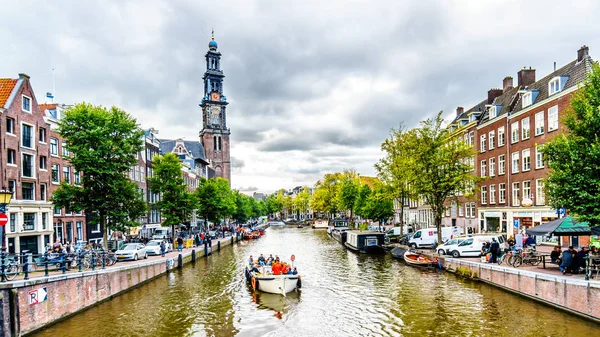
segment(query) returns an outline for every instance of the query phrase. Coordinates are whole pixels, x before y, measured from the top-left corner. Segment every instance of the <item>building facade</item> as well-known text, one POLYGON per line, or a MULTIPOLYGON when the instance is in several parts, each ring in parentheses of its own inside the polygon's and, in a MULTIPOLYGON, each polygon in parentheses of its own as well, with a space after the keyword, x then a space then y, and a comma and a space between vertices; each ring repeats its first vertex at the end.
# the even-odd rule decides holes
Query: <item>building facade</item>
POLYGON ((204 95, 200 105, 202 109, 203 123, 203 127, 200 133, 200 141, 206 152, 206 157, 210 162, 216 176, 224 178, 231 182, 230 141, 230 130, 227 126, 227 121, 226 110, 228 103, 226 97, 223 93, 223 84, 224 74, 220 67, 221 53, 217 51, 218 46, 214 38, 214 31, 212 39, 209 43, 209 49, 205 56, 206 60, 206 71, 203 78, 204 82, 204 95))

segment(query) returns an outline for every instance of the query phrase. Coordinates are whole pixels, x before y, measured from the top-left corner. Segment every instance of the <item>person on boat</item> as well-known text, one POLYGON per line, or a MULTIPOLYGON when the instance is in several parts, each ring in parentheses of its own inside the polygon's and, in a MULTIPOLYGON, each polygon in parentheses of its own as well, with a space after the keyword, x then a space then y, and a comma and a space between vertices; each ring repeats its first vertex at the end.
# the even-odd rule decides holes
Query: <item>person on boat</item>
POLYGON ((252 272, 258 273, 260 272, 258 268, 258 266, 259 265, 255 264, 251 267, 253 268, 249 271, 252 272))
POLYGON ((281 272, 283 274, 288 274, 289 268, 287 264, 287 263, 284 262, 282 265, 281 272))
POLYGON ((264 258, 263 254, 260 254, 259 258, 258 259, 259 264, 262 266, 264 266, 266 263, 265 256, 264 258))
POLYGON ((250 266, 251 265, 253 264, 253 257, 251 254, 248 261, 250 266))
POLYGON ((279 261, 275 261, 272 266, 272 271, 274 275, 280 275, 282 270, 282 267, 279 261))
POLYGON ((297 275, 298 274, 297 269, 298 268, 294 267, 292 273, 293 275, 297 275))
POLYGON ((273 261, 274 263, 274 259, 271 253, 267 259, 267 265, 272 265, 273 261))

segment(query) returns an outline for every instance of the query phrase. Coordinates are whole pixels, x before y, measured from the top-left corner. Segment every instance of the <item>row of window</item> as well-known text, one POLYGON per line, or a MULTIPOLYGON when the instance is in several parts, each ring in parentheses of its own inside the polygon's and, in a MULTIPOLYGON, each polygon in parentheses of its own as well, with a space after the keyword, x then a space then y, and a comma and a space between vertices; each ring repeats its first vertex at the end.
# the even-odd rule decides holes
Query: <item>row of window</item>
MULTIPOLYGON (((25 123, 21 123, 21 146, 27 148, 33 149, 35 140, 34 138, 33 131, 34 126, 25 123)), ((56 138, 50 138, 50 151, 51 155, 58 156, 59 152, 59 140, 56 138)), ((6 118, 6 132, 9 134, 15 135, 15 120, 12 118, 6 118)), ((47 129, 39 126, 38 133, 38 138, 40 143, 46 143, 47 139, 47 129)), ((62 146, 62 155, 66 157, 70 156, 70 151, 68 150, 66 142, 62 140, 61 148, 62 146)))
MULTIPOLYGON (((531 170, 531 149, 523 149, 520 153, 519 151, 511 153, 511 173, 525 172, 531 170)), ((482 177, 492 177, 496 175, 496 158, 489 158, 480 162, 480 173, 482 177)), ((535 148, 535 169, 543 169, 545 166, 543 159, 543 146, 540 145, 535 148)), ((503 154, 498 156, 497 175, 505 175, 505 155, 503 154)))
POLYGON ((54 235, 55 239, 61 241, 74 242, 74 234, 77 241, 83 240, 83 222, 78 220, 75 224, 75 234, 73 231, 73 222, 68 221, 63 223, 59 222, 54 223, 54 235))
POLYGON ((18 231, 34 231, 38 226, 42 230, 46 230, 48 225, 48 219, 49 217, 48 213, 41 213, 41 218, 39 223, 36 221, 37 213, 23 213, 22 227, 20 228, 17 227, 18 221, 18 213, 10 213, 9 220, 9 233, 14 233, 18 231))
MULTIPOLYGON (((496 131, 491 131, 487 134, 480 135, 480 152, 484 152, 487 150, 491 150, 497 147, 501 147, 505 145, 505 127, 503 125, 497 129, 497 145, 496 142, 496 131)), ((522 141, 531 138, 531 125, 529 117, 525 117, 520 121, 513 122, 511 125, 511 144, 517 143, 520 139, 522 141)), ((558 106, 554 106, 548 109, 548 132, 550 132, 558 129, 558 106)), ((534 131, 536 137, 545 133, 545 112, 542 111, 535 114, 534 118, 535 122, 535 127, 534 131)), ((473 131, 468 134, 465 134, 465 142, 468 138, 470 146, 472 145, 473 131)))
MULTIPOLYGON (((537 199, 534 203, 536 205, 545 205, 544 184, 543 179, 537 179, 535 182, 535 195, 531 194, 532 185, 530 180, 512 183, 512 206, 521 206, 521 196, 526 199, 527 197, 533 201, 537 196, 537 199)), ((498 199, 496 199, 496 185, 494 184, 487 186, 481 186, 481 204, 496 204, 497 201, 500 205, 506 203, 506 183, 500 183, 498 186, 498 199)))

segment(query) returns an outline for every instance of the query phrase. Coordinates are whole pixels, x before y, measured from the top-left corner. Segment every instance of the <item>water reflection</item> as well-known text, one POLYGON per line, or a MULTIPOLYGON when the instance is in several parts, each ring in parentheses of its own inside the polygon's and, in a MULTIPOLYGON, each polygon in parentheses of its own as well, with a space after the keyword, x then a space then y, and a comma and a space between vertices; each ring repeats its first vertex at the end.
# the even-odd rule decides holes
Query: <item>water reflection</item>
POLYGON ((78 337, 90 335, 115 336, 294 336, 550 336, 585 335, 598 331, 597 325, 483 284, 460 279, 450 274, 408 267, 389 256, 369 256, 352 253, 327 236, 324 231, 292 228, 273 228, 262 239, 237 244, 185 268, 158 279, 49 328, 34 336, 53 336, 78 337), (243 272, 248 255, 258 256, 278 255, 288 261, 292 254, 296 255, 296 265, 303 278, 302 291, 289 293, 287 297, 252 291, 245 280, 243 272))

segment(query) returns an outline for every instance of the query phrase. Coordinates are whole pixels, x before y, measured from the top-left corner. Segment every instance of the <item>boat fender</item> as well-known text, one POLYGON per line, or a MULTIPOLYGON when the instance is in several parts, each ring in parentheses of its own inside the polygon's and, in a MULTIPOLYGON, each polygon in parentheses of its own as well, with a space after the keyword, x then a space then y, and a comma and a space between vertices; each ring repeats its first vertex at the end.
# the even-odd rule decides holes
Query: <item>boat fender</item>
POLYGON ((259 286, 259 281, 254 277, 252 277, 251 282, 253 290, 257 290, 259 286))
POLYGON ((301 289, 302 285, 302 279, 300 275, 298 278, 297 284, 297 288, 300 289, 301 289))

